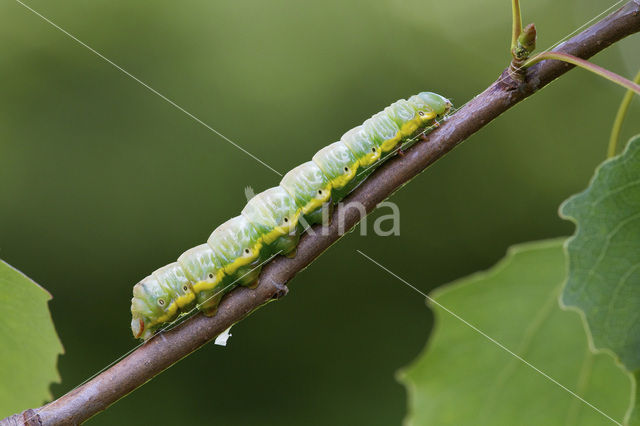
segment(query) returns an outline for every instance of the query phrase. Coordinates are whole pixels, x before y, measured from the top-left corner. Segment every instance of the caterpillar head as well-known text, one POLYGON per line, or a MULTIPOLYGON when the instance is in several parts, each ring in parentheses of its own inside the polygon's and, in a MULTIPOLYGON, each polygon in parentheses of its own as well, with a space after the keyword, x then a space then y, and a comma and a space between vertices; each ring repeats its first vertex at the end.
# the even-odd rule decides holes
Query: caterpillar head
POLYGON ((132 318, 131 326, 132 332, 135 338, 142 338, 146 340, 151 337, 158 326, 169 319, 169 314, 168 310, 171 300, 169 292, 163 287, 159 283, 153 276, 148 276, 134 286, 131 308, 132 318))
POLYGON ((416 96, 438 116, 441 116, 445 114, 451 109, 452 103, 447 99, 442 96, 432 92, 421 92, 416 96))

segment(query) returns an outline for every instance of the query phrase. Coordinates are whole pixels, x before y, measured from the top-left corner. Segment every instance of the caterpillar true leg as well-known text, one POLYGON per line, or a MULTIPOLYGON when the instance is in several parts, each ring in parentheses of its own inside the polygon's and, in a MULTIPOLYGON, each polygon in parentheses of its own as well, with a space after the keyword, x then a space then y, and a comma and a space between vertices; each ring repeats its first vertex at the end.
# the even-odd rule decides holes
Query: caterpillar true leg
POLYGON ((297 248, 295 248, 286 254, 285 255, 286 257, 291 259, 295 257, 297 253, 297 248))
POLYGON ((248 288, 253 290, 254 289, 258 287, 259 283, 259 279, 257 277, 254 281, 246 285, 244 285, 248 288))

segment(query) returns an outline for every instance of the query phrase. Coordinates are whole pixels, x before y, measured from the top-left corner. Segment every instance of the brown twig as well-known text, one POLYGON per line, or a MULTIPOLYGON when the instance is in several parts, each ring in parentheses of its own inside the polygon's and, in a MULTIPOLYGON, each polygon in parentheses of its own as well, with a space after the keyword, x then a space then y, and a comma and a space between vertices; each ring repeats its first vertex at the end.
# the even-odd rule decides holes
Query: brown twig
MULTIPOLYGON (((44 425, 78 424, 93 416, 203 345, 262 305, 286 293, 284 285, 341 237, 338 220, 334 220, 328 231, 302 236, 295 258, 279 257, 266 265, 261 275, 259 286, 253 290, 242 288, 236 289, 223 300, 217 314, 210 318, 199 314, 173 329, 158 335, 113 366, 85 384, 43 407, 25 412, 0 421, 0 426, 29 424, 44 425)), ((349 202, 360 203, 370 212, 381 202, 435 161, 511 107, 540 89, 571 69, 573 65, 548 59, 527 69, 525 82, 513 81, 505 70, 497 81, 473 99, 425 139, 407 150, 404 155, 392 159, 373 174, 336 209, 334 216, 343 215, 343 229, 349 229, 357 224, 360 217, 356 208, 349 208, 349 202)), ((568 53, 581 58, 588 58, 621 39, 640 30, 640 0, 632 0, 621 8, 559 46, 555 51, 568 53)))

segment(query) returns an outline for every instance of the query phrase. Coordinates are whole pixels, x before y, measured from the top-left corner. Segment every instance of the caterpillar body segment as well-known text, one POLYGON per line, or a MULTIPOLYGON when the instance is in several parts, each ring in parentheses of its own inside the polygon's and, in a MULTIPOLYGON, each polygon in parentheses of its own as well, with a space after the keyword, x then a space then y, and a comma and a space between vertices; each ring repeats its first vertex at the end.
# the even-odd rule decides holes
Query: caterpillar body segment
POLYGON ((223 266, 223 262, 215 251, 206 243, 188 250, 178 258, 178 263, 190 281, 191 287, 196 295, 196 301, 198 306, 203 310, 207 312, 217 306, 215 297, 221 298, 224 287, 225 276, 223 266))
POLYGON ((394 120, 388 115, 386 111, 383 111, 376 114, 364 122, 362 126, 365 132, 371 136, 375 145, 382 148, 382 146, 392 144, 397 136, 400 129, 394 120))
POLYGON ((170 314, 175 310, 183 310, 188 309, 194 305, 196 300, 196 295, 192 288, 190 281, 183 270, 178 263, 171 263, 153 272, 152 276, 156 279, 160 286, 167 288, 171 299, 170 303, 165 307, 170 314))
POLYGON ((309 161, 293 169, 284 176, 280 184, 294 199, 301 214, 309 225, 321 222, 321 209, 324 204, 330 202, 331 196, 331 186, 330 181, 320 168, 313 161, 309 161))
POLYGON ((262 243, 262 234, 245 216, 241 215, 233 218, 224 223, 214 230, 207 242, 222 263, 222 268, 219 272, 219 282, 225 283, 231 279, 236 280, 238 285, 249 285, 255 281, 259 272, 255 270, 261 262, 262 243))
POLYGON ((352 151, 358 160, 359 166, 363 168, 367 168, 380 159, 382 152, 376 141, 376 133, 370 130, 368 131, 362 126, 357 126, 344 134, 341 139, 341 142, 345 144, 348 149, 352 151))
POLYGON ((280 186, 276 186, 256 195, 250 200, 242 211, 242 215, 259 229, 262 241, 267 245, 271 244, 280 237, 295 231, 297 225, 300 212, 295 200, 290 193, 280 186))
POLYGON ((261 234, 261 262, 276 254, 287 254, 293 251, 297 245, 300 234, 299 223, 300 211, 294 198, 281 186, 277 186, 254 196, 247 204, 242 212, 242 216, 255 225, 261 234))
MULTIPOLYGON (((412 104, 406 100, 402 99, 393 103, 389 106, 385 108, 383 112, 401 129, 408 124, 417 121, 416 110, 412 104)), ((434 113, 431 117, 427 116, 426 119, 432 119, 435 115, 434 113)))
POLYGON ((226 221, 215 229, 207 240, 208 244, 222 263, 224 274, 229 275, 233 274, 238 268, 254 261, 259 260, 259 257, 262 234, 253 223, 248 220, 242 214, 226 221))
POLYGON ((448 113, 452 105, 446 98, 431 92, 423 92, 406 99, 399 100, 344 134, 339 141, 319 150, 311 160, 296 167, 284 176, 279 185, 254 196, 237 217, 232 218, 215 229, 206 243, 188 250, 179 257, 177 261, 157 270, 134 286, 131 308, 132 316, 131 326, 134 337, 148 339, 165 323, 169 322, 196 306, 206 314, 213 316, 222 297, 238 285, 251 286, 256 283, 264 263, 276 254, 293 254, 306 224, 311 225, 322 221, 323 206, 331 207, 345 197, 398 148, 412 139, 448 113))
POLYGON ((331 188, 331 198, 337 202, 341 200, 357 186, 359 179, 356 178, 362 169, 359 165, 358 159, 350 149, 340 141, 331 144, 317 152, 313 157, 312 160, 322 171, 329 181, 331 188))

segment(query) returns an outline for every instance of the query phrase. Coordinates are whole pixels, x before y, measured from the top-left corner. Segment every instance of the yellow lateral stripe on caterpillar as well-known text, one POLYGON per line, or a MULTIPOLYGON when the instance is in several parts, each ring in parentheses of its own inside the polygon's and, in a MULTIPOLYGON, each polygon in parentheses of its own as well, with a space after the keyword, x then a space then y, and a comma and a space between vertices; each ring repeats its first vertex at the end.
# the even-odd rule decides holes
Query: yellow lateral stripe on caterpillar
POLYGON ((193 291, 181 296, 177 297, 175 301, 175 302, 180 309, 182 309, 187 306, 191 304, 195 299, 196 295, 193 291))
POLYGON ((339 176, 329 181, 330 183, 331 189, 336 188, 341 188, 347 184, 352 181, 356 174, 358 166, 358 162, 356 160, 349 168, 349 173, 339 176))
MULTIPOLYGON (((275 241, 280 237, 289 233, 288 227, 284 226, 278 226, 260 238, 260 241, 267 245, 271 244, 275 241)), ((299 209, 291 219, 292 222, 296 224, 299 219, 301 209, 299 209)))
POLYGON ((178 305, 176 301, 172 301, 167 308, 165 313, 161 316, 160 316, 150 323, 151 325, 155 325, 170 321, 174 319, 174 318, 177 314, 178 309, 178 305))
POLYGON ((363 156, 358 160, 359 164, 360 167, 365 168, 366 168, 374 163, 380 159, 383 150, 377 149, 373 152, 369 153, 364 156, 363 156))
POLYGON ((300 209, 303 215, 305 215, 316 210, 321 207, 325 203, 326 203, 331 193, 332 187, 331 181, 321 190, 328 194, 327 197, 321 198, 311 198, 305 206, 300 209))
POLYGON ((193 290, 196 295, 203 291, 212 289, 216 287, 222 280, 226 275, 223 267, 219 270, 218 270, 213 281, 205 280, 197 282, 192 286, 193 290))
MULTIPOLYGON (((198 294, 203 291, 211 290, 219 284, 225 276, 232 276, 238 269, 255 261, 257 256, 253 256, 249 257, 237 257, 232 263, 225 265, 218 271, 214 280, 212 281, 201 281, 193 284, 193 289, 194 293, 198 294)), ((278 238, 289 232, 283 227, 276 227, 270 232, 260 237, 260 240, 255 245, 251 247, 252 253, 259 253, 264 244, 270 244, 278 238)))
POLYGON ((194 301, 196 297, 196 293, 194 288, 194 291, 182 296, 180 296, 174 300, 167 306, 166 313, 155 320, 150 322, 148 326, 154 326, 165 322, 170 321, 176 316, 178 308, 182 309, 187 306, 194 301))
POLYGON ((388 152, 394 149, 403 139, 408 138, 414 135, 417 131, 419 129, 424 126, 425 119, 430 120, 436 117, 436 113, 431 113, 423 117, 417 116, 419 117, 405 123, 402 127, 393 138, 386 140, 381 144, 381 148, 383 152, 388 152))
POLYGON ((222 270, 226 276, 231 276, 240 268, 249 264, 255 261, 263 245, 261 241, 257 241, 255 245, 250 248, 251 252, 256 255, 248 257, 238 257, 232 262, 226 265, 224 265, 222 270))

